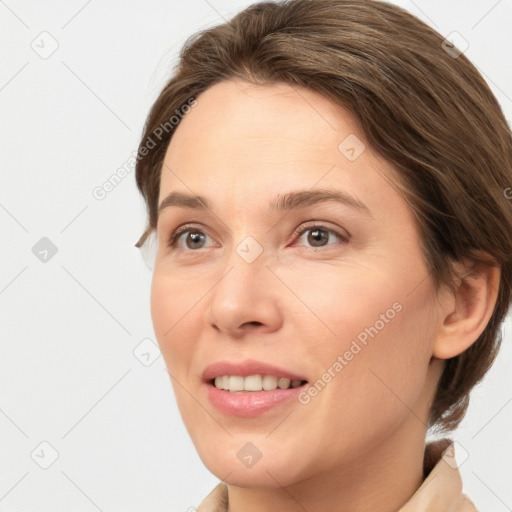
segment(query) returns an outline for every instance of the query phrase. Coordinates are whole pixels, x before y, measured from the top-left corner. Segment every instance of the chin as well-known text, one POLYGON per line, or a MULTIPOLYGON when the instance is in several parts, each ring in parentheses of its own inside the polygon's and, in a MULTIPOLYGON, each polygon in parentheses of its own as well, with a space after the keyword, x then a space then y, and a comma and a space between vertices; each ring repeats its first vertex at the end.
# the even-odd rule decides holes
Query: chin
POLYGON ((247 488, 260 487, 275 488, 292 484, 300 479, 299 475, 300 469, 296 464, 290 461, 297 461, 295 456, 281 452, 276 455, 276 448, 265 447, 258 453, 255 444, 263 445, 264 441, 252 443, 248 441, 237 441, 236 436, 228 443, 218 443, 215 447, 207 446, 198 449, 198 453, 203 463, 208 470, 226 484, 247 488))

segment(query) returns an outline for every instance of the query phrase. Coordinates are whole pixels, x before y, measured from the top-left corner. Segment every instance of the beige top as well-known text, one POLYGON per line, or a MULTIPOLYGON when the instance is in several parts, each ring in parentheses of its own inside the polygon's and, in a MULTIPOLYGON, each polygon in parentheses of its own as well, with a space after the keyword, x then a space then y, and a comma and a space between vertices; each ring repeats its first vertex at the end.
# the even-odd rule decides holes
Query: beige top
MULTIPOLYGON (((425 478, 422 484, 407 502, 396 512, 478 512, 474 504, 462 491, 462 480, 454 456, 454 444, 450 439, 444 439, 426 444, 424 460, 424 472, 425 478)), ((220 482, 201 503, 197 508, 197 512, 228 512, 228 490, 226 484, 220 482)))

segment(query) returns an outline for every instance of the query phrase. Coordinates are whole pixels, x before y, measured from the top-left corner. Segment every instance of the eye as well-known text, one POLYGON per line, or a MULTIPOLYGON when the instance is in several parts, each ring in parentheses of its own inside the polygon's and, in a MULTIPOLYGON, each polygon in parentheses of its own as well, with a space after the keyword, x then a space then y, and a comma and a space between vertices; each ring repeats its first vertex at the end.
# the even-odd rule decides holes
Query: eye
MULTIPOLYGON (((176 229, 170 236, 168 240, 168 246, 175 249, 194 250, 205 248, 205 240, 210 237, 201 230, 189 225, 183 225, 176 229), (187 235, 184 239, 185 248, 180 243, 183 238, 183 235, 187 235)), ((296 230, 293 235, 296 238, 301 239, 305 233, 310 232, 310 236, 307 237, 307 242, 311 244, 311 247, 322 247, 333 244, 328 242, 333 235, 341 244, 348 243, 350 236, 339 232, 322 224, 313 223, 296 230)))
MULTIPOLYGON (((197 228, 192 227, 189 225, 184 225, 175 230, 170 236, 168 242, 168 246, 174 248, 178 245, 181 240, 183 235, 188 234, 188 235, 185 239, 186 249, 194 250, 203 248, 204 242, 207 236, 204 232, 197 228)), ((183 249, 181 246, 178 248, 183 249)))
POLYGON ((303 226, 293 234, 300 239, 301 239, 305 233, 310 232, 310 234, 307 238, 307 242, 310 243, 312 247, 322 247, 333 244, 327 242, 332 234, 343 244, 348 242, 350 238, 348 234, 343 234, 333 229, 321 224, 311 224, 309 225, 303 226))

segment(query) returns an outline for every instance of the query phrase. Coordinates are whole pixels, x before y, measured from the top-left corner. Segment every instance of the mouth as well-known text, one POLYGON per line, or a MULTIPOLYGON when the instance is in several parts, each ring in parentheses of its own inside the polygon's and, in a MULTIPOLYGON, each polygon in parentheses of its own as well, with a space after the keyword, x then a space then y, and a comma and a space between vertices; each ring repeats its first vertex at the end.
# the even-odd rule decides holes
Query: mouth
POLYGON ((225 415, 243 417, 252 417, 288 406, 288 407, 300 405, 297 397, 309 383, 305 377, 290 371, 265 363, 252 360, 248 360, 243 362, 237 363, 222 361, 212 364, 205 369, 202 376, 205 390, 208 399, 215 408, 225 415))

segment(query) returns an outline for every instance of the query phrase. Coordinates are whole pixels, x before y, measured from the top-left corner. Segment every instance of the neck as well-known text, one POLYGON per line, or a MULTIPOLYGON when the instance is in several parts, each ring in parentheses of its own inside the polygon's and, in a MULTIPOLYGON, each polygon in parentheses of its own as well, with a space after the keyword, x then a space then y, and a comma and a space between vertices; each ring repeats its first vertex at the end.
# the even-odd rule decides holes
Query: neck
POLYGON ((392 435, 369 449, 359 458, 307 479, 286 487, 262 488, 245 488, 228 485, 229 512, 267 512, 271 510, 280 510, 280 512, 318 512, 328 510, 339 512, 361 512, 371 510, 382 512, 395 512, 408 501, 423 481, 423 463, 426 429, 415 416, 411 415, 392 435))

